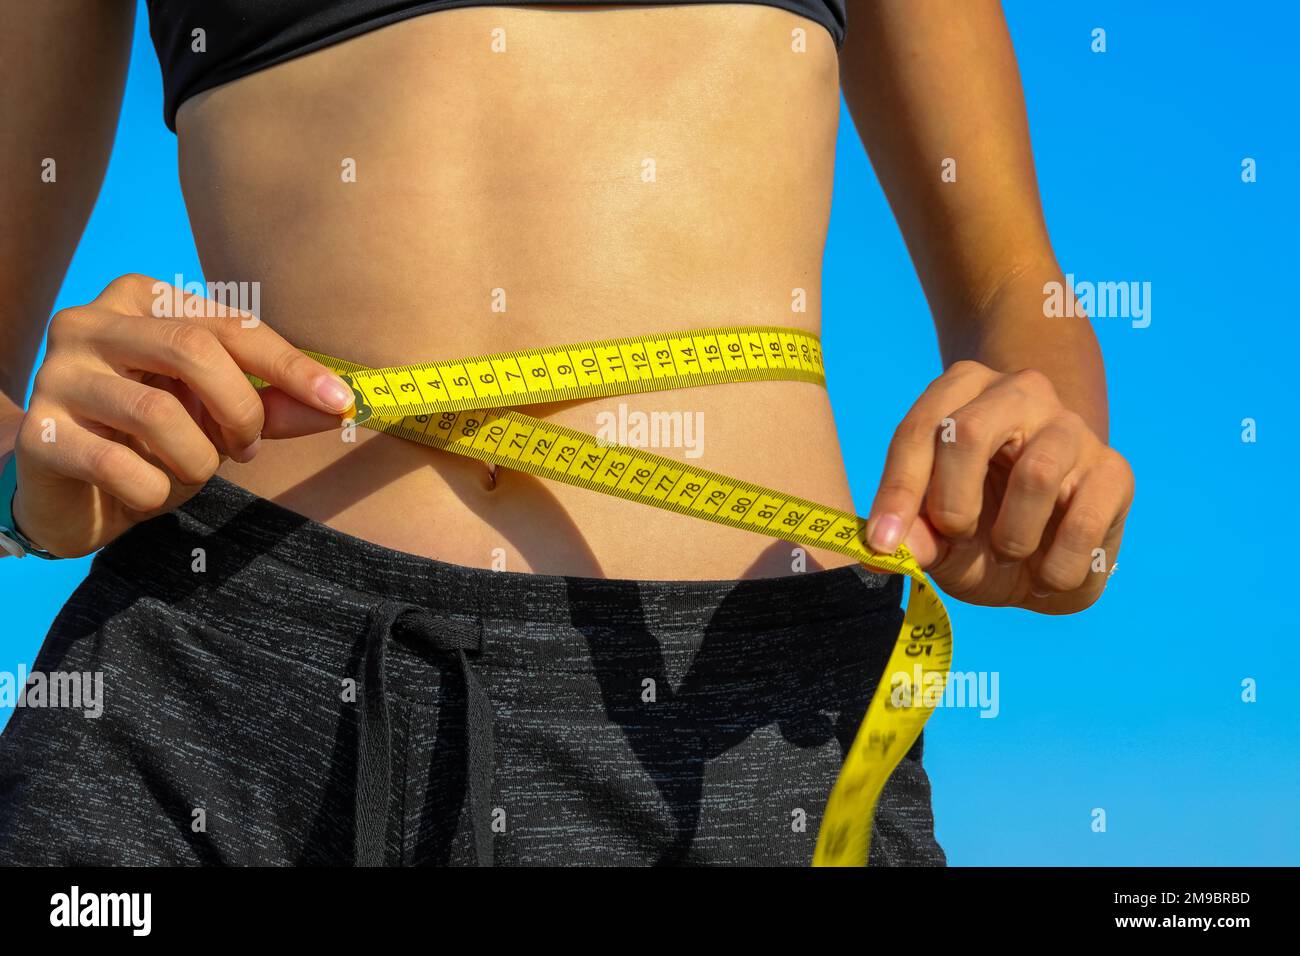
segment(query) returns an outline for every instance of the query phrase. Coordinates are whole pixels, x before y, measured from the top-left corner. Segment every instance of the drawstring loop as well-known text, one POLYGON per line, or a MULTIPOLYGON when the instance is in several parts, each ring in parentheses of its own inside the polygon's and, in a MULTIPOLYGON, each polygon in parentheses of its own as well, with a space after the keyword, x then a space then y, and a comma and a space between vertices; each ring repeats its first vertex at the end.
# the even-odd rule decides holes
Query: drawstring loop
POLYGON ((404 633, 425 640, 435 649, 454 653, 466 691, 465 722, 468 754, 466 808, 470 816, 477 866, 493 866, 493 850, 488 813, 494 773, 493 707, 486 690, 471 665, 468 654, 481 652, 483 644, 481 622, 460 620, 438 621, 426 610, 411 604, 383 601, 372 610, 366 634, 359 693, 355 822, 355 865, 360 866, 381 866, 387 863, 386 838, 391 792, 391 759, 392 735, 386 700, 386 643, 400 623, 404 633))

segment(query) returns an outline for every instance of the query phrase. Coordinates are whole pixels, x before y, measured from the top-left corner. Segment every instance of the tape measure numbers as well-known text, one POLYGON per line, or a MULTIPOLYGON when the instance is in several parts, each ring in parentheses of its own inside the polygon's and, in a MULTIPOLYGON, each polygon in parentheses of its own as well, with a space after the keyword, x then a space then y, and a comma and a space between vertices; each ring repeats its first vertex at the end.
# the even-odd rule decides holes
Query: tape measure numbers
POLYGON ((749 329, 731 328, 618 339, 511 352, 475 358, 375 369, 352 368, 351 377, 359 412, 387 417, 405 417, 466 409, 484 409, 742 381, 798 380, 825 386, 819 339, 800 330, 769 327, 749 329))
POLYGON ((844 554, 875 570, 906 575, 911 584, 904 622, 879 685, 846 756, 823 813, 813 860, 815 866, 866 865, 875 805, 890 774, 920 734, 944 687, 952 655, 952 631, 942 601, 911 554, 903 547, 885 556, 866 546, 866 521, 856 515, 640 449, 619 445, 503 407, 740 381, 795 380, 825 385, 820 341, 805 331, 775 327, 744 327, 644 336, 526 350, 472 358, 374 369, 314 352, 306 353, 344 377, 354 389, 356 424, 450 452, 682 514, 844 554))

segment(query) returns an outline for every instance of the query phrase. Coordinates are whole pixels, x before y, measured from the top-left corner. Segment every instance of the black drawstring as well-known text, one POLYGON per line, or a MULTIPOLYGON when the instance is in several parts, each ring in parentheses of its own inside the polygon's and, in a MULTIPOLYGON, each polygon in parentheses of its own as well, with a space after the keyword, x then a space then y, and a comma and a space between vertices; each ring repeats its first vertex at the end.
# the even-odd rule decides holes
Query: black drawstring
POLYGON ((437 622, 428 612, 413 605, 384 601, 372 611, 368 629, 360 688, 355 821, 355 863, 359 866, 380 866, 386 864, 386 831, 391 792, 391 729, 385 699, 385 644, 400 620, 406 632, 428 641, 436 650, 455 651, 466 690, 466 732, 468 748, 467 799, 477 860, 479 866, 492 866, 493 854, 488 805, 491 797, 494 768, 492 702, 470 664, 468 653, 482 651, 482 627, 478 621, 437 622))

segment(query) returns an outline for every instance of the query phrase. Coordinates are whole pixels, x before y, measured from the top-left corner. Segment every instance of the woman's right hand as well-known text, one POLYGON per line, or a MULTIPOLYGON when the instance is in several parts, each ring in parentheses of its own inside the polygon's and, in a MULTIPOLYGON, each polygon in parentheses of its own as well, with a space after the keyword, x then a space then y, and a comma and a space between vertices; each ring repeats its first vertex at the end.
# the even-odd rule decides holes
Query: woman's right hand
POLYGON ((183 295, 168 284, 132 274, 115 280, 90 304, 57 312, 49 328, 46 357, 36 375, 33 393, 15 444, 18 483, 13 516, 21 532, 40 547, 62 557, 77 557, 99 549, 137 523, 175 508, 198 492, 226 457, 245 463, 256 454, 261 439, 294 437, 336 428, 351 406, 352 392, 335 374, 298 350, 259 320, 198 297, 183 295), (155 305, 163 300, 187 304, 178 317, 157 317, 155 305), (271 386, 259 391, 246 379, 247 371, 271 386))

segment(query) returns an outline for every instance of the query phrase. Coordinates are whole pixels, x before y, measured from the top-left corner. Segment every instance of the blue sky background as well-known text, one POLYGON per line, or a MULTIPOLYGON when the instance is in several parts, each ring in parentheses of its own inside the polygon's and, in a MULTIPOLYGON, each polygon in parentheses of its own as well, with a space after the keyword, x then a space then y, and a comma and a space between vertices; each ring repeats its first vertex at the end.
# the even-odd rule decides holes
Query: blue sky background
MULTIPOLYGON (((973 709, 940 710, 928 725, 926 755, 933 782, 939 837, 953 864, 1300 864, 1297 675, 1294 584, 1268 521, 1287 514, 1296 486, 1297 436, 1288 430, 1296 409, 1295 250, 1300 143, 1295 124, 1300 16, 1290 1, 1243 5, 1007 0, 1005 7, 1021 65, 1046 216, 1061 264, 1080 280, 1152 282, 1152 322, 1142 330, 1121 319, 1096 319, 1111 382, 1112 443, 1134 463, 1139 489, 1119 565, 1104 600, 1084 614, 1061 618, 951 604, 957 639, 955 669, 1000 673, 1000 714, 985 720, 973 709), (1258 183, 1241 182, 1242 158, 1258 161, 1258 183), (1094 27, 1107 30, 1107 53, 1089 50, 1094 27), (1257 420, 1258 442, 1243 444, 1241 421, 1257 420), (1241 681, 1257 681, 1258 702, 1241 702, 1241 681), (1091 832, 1092 809, 1106 810, 1107 832, 1091 832)), ((860 513, 869 507, 891 430, 921 386, 939 372, 933 326, 897 227, 844 112, 825 274, 824 347, 839 428, 860 513), (860 369, 884 352, 905 388, 862 401, 860 369)), ((201 275, 177 181, 175 138, 162 126, 160 79, 141 6, 121 128, 102 194, 59 298, 58 308, 88 301, 119 273, 201 275)), ((56 611, 86 572, 88 560, 56 562, 0 561, 7 622, 0 639, 0 671, 29 666, 56 611)))

